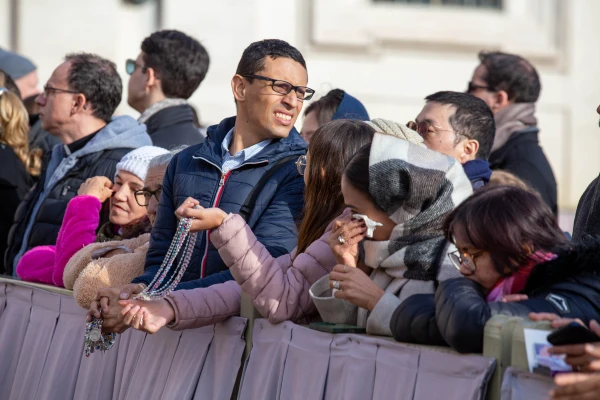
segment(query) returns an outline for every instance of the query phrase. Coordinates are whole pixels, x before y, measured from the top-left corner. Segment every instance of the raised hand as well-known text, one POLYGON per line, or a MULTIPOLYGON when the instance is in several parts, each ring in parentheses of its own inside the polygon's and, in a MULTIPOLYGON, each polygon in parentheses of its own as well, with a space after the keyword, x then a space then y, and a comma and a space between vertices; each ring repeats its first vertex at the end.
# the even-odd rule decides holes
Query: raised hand
POLYGON ((77 194, 80 195, 88 195, 96 197, 102 203, 112 196, 113 192, 112 188, 113 184, 109 179, 103 176, 95 176, 97 177, 88 178, 79 188, 77 194))
POLYGON ((366 226, 362 220, 357 220, 347 215, 334 221, 332 230, 330 234, 328 242, 334 254, 337 263, 351 267, 356 267, 358 259, 358 243, 364 239, 367 230, 366 226))
POLYGON ((200 206, 198 201, 190 197, 185 200, 175 212, 178 219, 185 218, 193 218, 192 224, 190 232, 196 232, 215 229, 219 227, 227 216, 227 213, 218 208, 203 208, 200 206))

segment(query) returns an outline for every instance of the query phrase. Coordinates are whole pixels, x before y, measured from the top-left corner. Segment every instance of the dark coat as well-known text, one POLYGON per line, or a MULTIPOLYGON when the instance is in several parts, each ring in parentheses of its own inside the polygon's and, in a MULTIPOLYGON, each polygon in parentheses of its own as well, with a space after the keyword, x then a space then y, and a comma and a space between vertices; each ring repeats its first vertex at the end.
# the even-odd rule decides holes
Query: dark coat
POLYGON ((416 295, 409 298, 394 311, 390 326, 394 337, 397 341, 434 345, 449 345, 460 353, 478 353, 482 352, 485 324, 493 315, 502 314, 527 318, 530 312, 543 312, 554 313, 567 318, 578 318, 587 324, 591 319, 600 320, 600 237, 586 236, 581 243, 574 245, 572 249, 560 251, 555 260, 539 264, 534 268, 522 293, 527 294, 529 298, 523 301, 509 303, 499 302, 487 303, 481 286, 470 280, 462 277, 448 280, 441 283, 435 295, 416 295))
POLYGON ((557 186, 552 169, 541 147, 540 147, 538 138, 539 130, 533 126, 522 131, 514 133, 507 142, 506 144, 491 154, 488 161, 492 170, 503 170, 512 173, 521 179, 540 194, 545 203, 549 206, 556 216, 558 212, 557 199, 557 186))
MULTIPOLYGON (((15 221, 10 231, 5 259, 6 274, 11 274, 20 256, 33 247, 45 245, 55 245, 68 202, 77 194, 79 186, 87 179, 96 176, 105 176, 113 181, 117 164, 124 155, 133 149, 151 144, 151 140, 145 131, 145 127, 130 117, 117 117, 97 133, 95 137, 81 149, 69 156, 65 152, 64 146, 56 146, 51 154, 47 154, 39 180, 19 206, 15 216, 15 221), (51 184, 52 176, 56 182, 51 184)), ((108 221, 108 210, 105 208, 100 223, 108 221)))
POLYGON ((585 234, 600 235, 600 184, 599 186, 600 177, 597 177, 588 187, 580 199, 576 212, 573 229, 573 241, 578 241, 582 239, 585 234))
MULTIPOLYGON (((0 247, 0 254, 3 255, 6 250, 8 239, 8 233, 13 223, 16 210, 18 206, 30 189, 33 184, 33 180, 27 172, 23 163, 16 155, 12 148, 4 144, 0 144, 0 247)), ((0 263, 0 271, 4 270, 4 260, 1 256, 0 263)))
MULTIPOLYGON (((157 217, 152 232, 143 276, 133 279, 134 283, 150 283, 160 267, 175 234, 178 222, 173 212, 189 197, 197 199, 202 207, 218 207, 228 213, 238 213, 247 196, 273 162, 285 157, 306 154, 306 144, 294 128, 287 138, 275 140, 258 154, 226 174, 222 174, 222 143, 226 135, 235 125, 235 116, 222 121, 219 125, 207 128, 209 136, 204 143, 190 147, 177 154, 170 163, 166 172, 157 217)), ((265 185, 247 222, 257 237, 274 258, 291 252, 297 244, 297 234, 296 223, 302 213, 303 203, 304 182, 292 160, 281 166, 265 185)), ((209 240, 210 233, 200 232, 188 267, 177 289, 188 289, 205 286, 233 279, 217 250, 209 240)))
POLYGON ((204 139, 200 132, 193 122, 193 114, 190 105, 183 105, 168 107, 157 112, 146 121, 147 131, 151 138, 154 146, 170 149, 184 145, 190 146, 202 143, 204 139))

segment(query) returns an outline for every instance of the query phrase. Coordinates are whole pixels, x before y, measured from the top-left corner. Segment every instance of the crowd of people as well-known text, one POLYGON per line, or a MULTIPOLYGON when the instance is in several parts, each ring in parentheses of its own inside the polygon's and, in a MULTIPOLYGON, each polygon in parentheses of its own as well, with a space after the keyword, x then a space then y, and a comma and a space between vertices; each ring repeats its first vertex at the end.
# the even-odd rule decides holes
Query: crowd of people
MULTIPOLYGON (((244 50, 231 83, 237 114, 205 129, 200 126, 196 112, 187 101, 208 74, 209 54, 198 41, 179 31, 166 30, 153 33, 142 42, 138 56, 125 62, 129 76, 127 103, 140 113, 139 119, 113 115, 122 98, 122 81, 113 62, 91 53, 67 54, 38 94, 36 65, 17 54, 0 49, 0 188, 3 192, 0 234, 1 272, 26 280, 72 289, 78 305, 89 310, 87 319, 102 318, 102 331, 120 333, 131 328, 153 333, 165 327, 181 330, 211 325, 239 313, 242 293, 248 294, 259 313, 274 323, 289 320, 301 323, 316 320, 360 326, 369 334, 390 336, 401 342, 449 346, 460 352, 482 352, 485 323, 495 314, 505 314, 552 322, 556 328, 576 319, 600 334, 600 241, 600 206, 597 178, 585 192, 578 207, 572 239, 557 226, 557 186, 549 163, 539 143, 535 106, 542 86, 535 67, 521 56, 497 52, 482 52, 466 92, 441 91, 428 95, 418 116, 397 116, 407 124, 369 116, 364 104, 344 90, 334 89, 306 106, 301 133, 293 128, 306 102, 316 94, 309 84, 307 63, 299 51, 283 40, 269 39, 252 43, 244 50), (196 235, 180 282, 171 293, 153 301, 134 299, 154 284, 165 259, 170 257, 181 219, 190 220, 190 231, 196 235)), ((552 349, 565 355, 578 372, 558 375, 552 398, 590 398, 600 395, 600 343, 552 349)))

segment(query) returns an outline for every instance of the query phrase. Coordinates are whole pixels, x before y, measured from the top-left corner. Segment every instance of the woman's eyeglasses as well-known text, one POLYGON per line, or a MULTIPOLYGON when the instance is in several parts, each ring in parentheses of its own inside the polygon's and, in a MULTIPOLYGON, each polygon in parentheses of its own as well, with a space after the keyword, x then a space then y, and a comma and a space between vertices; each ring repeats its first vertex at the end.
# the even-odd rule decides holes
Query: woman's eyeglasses
POLYGON ((305 154, 299 157, 299 159, 295 162, 299 174, 302 175, 304 175, 306 168, 307 163, 305 154))
POLYGON ((153 195, 157 201, 160 201, 160 197, 162 190, 162 186, 154 191, 142 190, 138 190, 134 192, 134 196, 136 201, 139 206, 147 207, 153 195))
POLYGON ((457 250, 456 251, 448 253, 449 258, 456 269, 460 270, 461 263, 463 265, 472 272, 475 272, 477 267, 474 260, 484 252, 479 250, 479 252, 472 254, 465 252, 462 253, 457 250))
POLYGON ((248 79, 255 79, 272 82, 271 83, 272 90, 278 93, 287 95, 294 89, 296 96, 299 100, 310 100, 313 96, 315 92, 313 89, 303 86, 295 86, 288 82, 287 81, 279 80, 259 75, 240 75, 248 79))

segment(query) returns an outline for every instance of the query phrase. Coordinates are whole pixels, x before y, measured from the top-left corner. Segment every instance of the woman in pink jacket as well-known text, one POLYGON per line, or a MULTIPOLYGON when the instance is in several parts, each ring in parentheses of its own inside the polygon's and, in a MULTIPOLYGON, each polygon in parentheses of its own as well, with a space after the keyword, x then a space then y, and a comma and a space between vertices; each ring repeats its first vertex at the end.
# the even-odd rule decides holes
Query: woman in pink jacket
MULTIPOLYGON (((195 328, 216 323, 230 316, 239 314, 241 290, 247 293, 260 313, 274 323, 305 318, 316 311, 307 291, 315 281, 329 273, 337 262, 328 242, 333 222, 345 208, 340 185, 343 168, 349 158, 360 148, 371 141, 375 130, 366 123, 347 120, 338 120, 325 124, 316 131, 310 143, 307 155, 300 157, 297 163, 299 173, 304 176, 306 186, 304 218, 299 229, 298 247, 291 253, 274 259, 256 237, 240 215, 228 214, 217 208, 195 210, 191 209, 199 202, 189 198, 176 212, 181 217, 194 217, 192 231, 212 229, 211 239, 236 281, 231 281, 205 288, 176 291, 162 300, 150 302, 123 300, 119 303, 124 307, 121 313, 126 324, 137 329, 152 333, 166 325, 177 330, 195 328)), ((357 221, 347 226, 361 233, 366 231, 362 221, 357 221)), ((346 212, 343 216, 345 220, 350 220, 350 215, 346 212)), ((347 243, 348 248, 355 243, 347 243)))
POLYGON ((78 195, 69 201, 57 239, 56 245, 35 247, 24 254, 17 266, 17 273, 20 278, 27 281, 44 283, 64 288, 63 274, 66 265, 73 256, 84 247, 95 242, 133 238, 151 231, 151 226, 147 217, 147 209, 136 200, 135 192, 142 190, 150 160, 158 155, 168 152, 164 149, 152 146, 144 146, 126 154, 117 165, 114 183, 104 176, 93 177, 85 181, 78 190, 78 195), (110 198, 110 208, 109 221, 100 227, 100 211, 104 202, 110 198))

